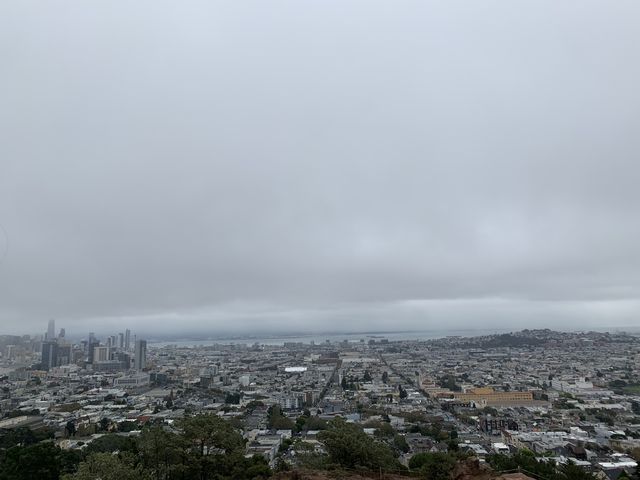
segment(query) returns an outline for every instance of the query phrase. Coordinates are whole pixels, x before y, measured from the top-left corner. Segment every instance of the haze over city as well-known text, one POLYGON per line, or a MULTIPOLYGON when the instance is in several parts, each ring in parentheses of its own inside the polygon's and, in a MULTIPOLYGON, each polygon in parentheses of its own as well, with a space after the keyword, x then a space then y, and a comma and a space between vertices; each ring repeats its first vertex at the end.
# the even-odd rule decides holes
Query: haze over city
POLYGON ((4 1, 0 10, 0 333, 42 333, 50 317, 77 335, 133 329, 144 334, 220 334, 529 328, 553 326, 557 329, 621 328, 637 326, 640 303, 640 164, 640 82, 638 2, 536 2, 192 2, 177 4, 154 1, 122 3, 4 1))

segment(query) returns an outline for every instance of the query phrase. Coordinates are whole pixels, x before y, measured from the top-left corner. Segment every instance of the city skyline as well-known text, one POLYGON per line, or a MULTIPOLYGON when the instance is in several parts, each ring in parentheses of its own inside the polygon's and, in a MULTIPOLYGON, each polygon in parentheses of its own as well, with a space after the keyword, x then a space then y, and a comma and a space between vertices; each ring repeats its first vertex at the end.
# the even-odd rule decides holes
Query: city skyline
MULTIPOLYGON (((55 334, 56 319, 50 319, 47 324, 47 328, 44 334, 17 336, 15 338, 32 345, 32 350, 40 351, 40 361, 33 365, 47 372, 59 367, 72 368, 80 363, 87 366, 93 372, 124 372, 133 371, 140 373, 146 369, 147 341, 134 334, 133 339, 133 348, 131 348, 131 330, 127 328, 124 332, 108 335, 102 334, 103 340, 92 331, 80 336, 66 335, 66 327, 61 327, 59 333, 55 334)), ((15 359, 15 345, 10 345, 11 349, 7 353, 5 360, 10 362, 15 359)), ((1 342, 5 344, 10 336, 0 333, 1 342)), ((0 358, 6 352, 0 351, 0 358)))
POLYGON ((246 0, 242 2, 142 0, 126 2, 2 0, 0 8, 0 480, 461 480, 640 480, 640 61, 640 4, 639 0, 521 1, 246 0))
POLYGON ((131 464, 117 455, 94 452, 100 450, 124 452, 141 461, 135 472, 172 480, 184 477, 185 465, 195 464, 188 476, 200 476, 202 469, 197 463, 203 446, 202 427, 211 428, 213 445, 229 447, 228 437, 234 435, 235 455, 210 454, 205 465, 209 472, 233 472, 228 478, 251 480, 255 476, 238 477, 238 472, 253 472, 249 463, 262 465, 263 479, 278 471, 317 470, 358 465, 361 478, 376 478, 391 471, 400 478, 417 478, 424 458, 444 462, 437 472, 453 470, 455 465, 465 462, 479 475, 468 478, 486 478, 489 468, 498 474, 520 468, 526 473, 537 472, 552 480, 615 478, 635 478, 640 460, 640 337, 622 333, 577 332, 565 333, 548 329, 529 329, 515 332, 427 339, 406 339, 382 335, 349 340, 333 338, 311 343, 293 337, 282 343, 151 344, 136 338, 134 351, 122 351, 125 334, 108 335, 101 343, 93 332, 88 340, 70 345, 64 335, 51 342, 27 337, 0 336, 2 440, 16 443, 8 450, 1 450, 2 464, 18 480, 36 478, 39 465, 66 452, 72 460, 64 466, 50 462, 48 470, 77 472, 70 479, 90 478, 80 473, 98 458, 131 473, 131 464), (185 450, 192 462, 177 456, 164 456, 162 461, 145 462, 148 445, 155 446, 159 437, 171 442, 164 445, 193 444, 185 450), (47 438, 39 443, 18 443, 16 436, 47 438), (13 468, 15 456, 31 459, 13 468), (166 474, 168 467, 179 466, 178 475, 166 474), (342 445, 335 452, 335 435, 342 445))

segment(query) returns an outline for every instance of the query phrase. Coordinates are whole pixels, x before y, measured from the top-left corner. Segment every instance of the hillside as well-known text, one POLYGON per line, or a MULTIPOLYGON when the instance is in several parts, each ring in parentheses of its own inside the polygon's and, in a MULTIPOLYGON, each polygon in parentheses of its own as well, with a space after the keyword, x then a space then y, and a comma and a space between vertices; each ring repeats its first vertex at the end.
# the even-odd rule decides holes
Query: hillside
MULTIPOLYGON (((407 475, 371 472, 369 474, 360 472, 356 473, 350 473, 343 471, 329 471, 303 470, 276 473, 272 478, 276 480, 334 480, 338 479, 343 480, 405 480, 416 477, 407 475)), ((452 480, 536 480, 533 478, 521 473, 511 473, 501 474, 494 471, 485 464, 480 464, 476 458, 471 458, 464 461, 459 462, 449 478, 452 480)))

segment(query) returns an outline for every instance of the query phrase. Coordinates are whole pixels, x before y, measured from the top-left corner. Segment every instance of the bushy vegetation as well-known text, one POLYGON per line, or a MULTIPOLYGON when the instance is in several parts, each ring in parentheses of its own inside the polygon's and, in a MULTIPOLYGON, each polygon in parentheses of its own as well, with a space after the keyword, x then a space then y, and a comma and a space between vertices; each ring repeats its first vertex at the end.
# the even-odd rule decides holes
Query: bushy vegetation
MULTIPOLYGON (((201 414, 186 417, 175 422, 173 427, 154 425, 144 428, 138 437, 130 437, 108 433, 94 440, 83 450, 61 450, 50 441, 53 432, 46 430, 35 432, 24 428, 0 431, 0 480, 96 480, 181 480, 186 479, 209 480, 245 480, 267 478, 273 473, 263 456, 245 457, 245 440, 232 424, 215 415, 201 414)), ((315 469, 327 469, 396 472, 433 480, 447 480, 458 462, 467 455, 451 449, 457 438, 457 432, 434 431, 435 437, 446 436, 452 445, 448 453, 419 453, 410 458, 408 471, 398 460, 399 455, 409 449, 404 437, 400 435, 386 422, 370 424, 376 430, 373 436, 366 435, 362 427, 339 418, 326 422, 305 412, 294 424, 274 407, 269 414, 277 424, 281 416, 289 421, 297 431, 322 426, 318 438, 324 445, 325 453, 298 437, 286 440, 279 452, 294 451, 299 466, 315 469)), ((487 458, 489 465, 499 472, 520 470, 537 478, 552 480, 587 480, 597 478, 574 464, 557 465, 552 462, 539 462, 533 453, 525 450, 510 456, 492 455, 487 458)), ((280 458, 276 468, 286 470, 290 466, 280 458)))
POLYGON ((294 422, 283 414, 279 405, 274 405, 269 407, 267 415, 267 424, 270 429, 285 430, 294 429, 294 422))
POLYGON ((413 456, 409 462, 409 468, 413 471, 419 472, 423 477, 432 480, 448 480, 454 467, 459 459, 457 455, 450 453, 420 453, 413 456))
POLYGON ((62 450, 51 443, 36 443, 25 445, 17 445, 10 448, 0 454, 0 480, 30 480, 34 479, 45 480, 58 480, 63 473, 74 471, 81 457, 78 452, 62 450))
POLYGON ((0 450, 5 450, 17 445, 21 445, 25 446, 34 444, 47 439, 53 438, 54 434, 54 431, 49 429, 40 429, 35 431, 25 427, 19 427, 15 429, 0 430, 0 450))
POLYGON ((456 382, 456 378, 452 375, 445 375, 438 378, 436 382, 440 387, 448 389, 454 391, 461 391, 461 387, 456 382))
POLYGON ((319 434, 319 438, 324 444, 330 460, 334 464, 344 468, 351 469, 357 468, 369 470, 403 470, 402 466, 395 457, 392 449, 384 443, 368 436, 359 425, 348 423, 339 417, 328 422, 328 428, 319 434))
POLYGON ((74 450, 65 451, 44 439, 48 438, 25 429, 19 429, 0 437, 0 445, 6 446, 10 441, 13 446, 0 450, 0 480, 86 480, 99 478, 103 480, 167 480, 188 479, 245 480, 270 477, 271 471, 264 457, 245 458, 245 440, 229 423, 215 415, 194 415, 176 422, 175 430, 168 430, 161 426, 152 426, 144 429, 141 435, 135 439, 114 434, 107 434, 91 442, 82 452, 74 450))

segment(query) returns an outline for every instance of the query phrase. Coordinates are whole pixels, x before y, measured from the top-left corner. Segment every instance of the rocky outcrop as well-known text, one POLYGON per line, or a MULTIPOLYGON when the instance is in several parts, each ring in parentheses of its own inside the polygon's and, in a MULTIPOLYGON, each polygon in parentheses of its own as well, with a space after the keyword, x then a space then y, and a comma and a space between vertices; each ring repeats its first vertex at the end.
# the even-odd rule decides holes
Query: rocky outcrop
POLYGON ((487 465, 480 462, 477 458, 472 457, 458 463, 453 470, 451 477, 454 480, 490 480, 494 478, 491 468, 487 465))
POLYGON ((536 480, 531 477, 521 473, 513 473, 509 474, 504 474, 499 476, 494 479, 496 480, 536 480))

